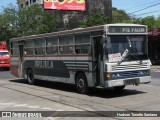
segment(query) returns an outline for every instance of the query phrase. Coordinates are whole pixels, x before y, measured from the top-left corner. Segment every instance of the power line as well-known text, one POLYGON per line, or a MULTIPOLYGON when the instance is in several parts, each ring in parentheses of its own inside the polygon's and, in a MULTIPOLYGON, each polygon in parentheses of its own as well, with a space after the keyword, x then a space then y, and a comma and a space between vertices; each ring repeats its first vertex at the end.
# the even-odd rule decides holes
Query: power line
POLYGON ((142 9, 129 13, 127 14, 130 14, 142 11, 149 8, 159 5, 160 3, 156 3, 156 4, 149 6, 146 7, 142 9))
POLYGON ((149 12, 136 15, 133 16, 140 16, 152 13, 159 12, 160 10, 160 9, 158 10, 149 12))
POLYGON ((136 6, 132 7, 130 7, 126 8, 127 11, 129 9, 130 10, 144 6, 150 4, 154 2, 159 2, 159 0, 157 0, 143 4, 140 4, 136 6))

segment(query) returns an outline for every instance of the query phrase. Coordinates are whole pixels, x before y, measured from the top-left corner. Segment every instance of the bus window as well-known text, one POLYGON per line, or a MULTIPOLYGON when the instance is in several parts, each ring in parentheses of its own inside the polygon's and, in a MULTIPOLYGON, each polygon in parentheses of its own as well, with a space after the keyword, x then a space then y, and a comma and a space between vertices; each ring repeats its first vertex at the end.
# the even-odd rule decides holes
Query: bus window
POLYGON ((39 38, 35 40, 35 47, 40 47, 45 46, 45 38, 39 38))
POLYGON ((45 48, 44 48, 46 43, 45 38, 37 38, 39 39, 35 39, 35 55, 44 55, 45 53, 45 48))
POLYGON ((25 41, 24 48, 33 47, 34 47, 34 41, 32 40, 27 40, 29 41, 25 41))
POLYGON ((75 40, 76 44, 89 43, 90 43, 90 34, 83 34, 79 35, 76 35, 75 38, 76 42, 75 40))
POLYGON ((55 47, 47 47, 46 49, 46 53, 49 54, 54 54, 54 55, 58 54, 58 46, 53 46, 55 47))
POLYGON ((18 47, 18 42, 12 42, 11 45, 11 55, 16 56, 18 56, 19 52, 18 47))
POLYGON ((75 42, 76 44, 75 49, 75 53, 78 54, 90 54, 91 50, 89 49, 91 48, 90 41, 90 34, 79 34, 81 35, 76 35, 75 38, 75 42))
POLYGON ((33 53, 34 49, 32 48, 24 48, 24 55, 27 55, 25 56, 29 55, 33 55, 33 53))
POLYGON ((47 44, 46 42, 47 46, 51 46, 58 45, 58 37, 48 37, 47 40, 47 44))
POLYGON ((76 44, 75 49, 76 54, 90 54, 91 49, 90 51, 90 45, 77 45, 76 44))
POLYGON ((73 46, 60 46, 60 54, 73 54, 73 46))
POLYGON ((42 47, 38 47, 40 48, 35 48, 35 55, 44 55, 45 53, 45 49, 42 47))
POLYGON ((73 36, 62 36, 64 37, 60 37, 59 41, 60 45, 62 45, 73 44, 73 36))
POLYGON ((35 55, 33 54, 34 52, 33 53, 34 49, 33 49, 35 45, 33 40, 27 40, 29 41, 25 41, 24 48, 24 55, 26 56, 35 55))

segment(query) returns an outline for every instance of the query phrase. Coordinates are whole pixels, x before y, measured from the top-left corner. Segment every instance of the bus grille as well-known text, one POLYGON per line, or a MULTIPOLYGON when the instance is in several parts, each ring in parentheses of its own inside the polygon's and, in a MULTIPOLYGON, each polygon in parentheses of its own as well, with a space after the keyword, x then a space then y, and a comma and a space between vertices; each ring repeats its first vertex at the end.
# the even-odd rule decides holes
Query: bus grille
POLYGON ((113 72, 126 71, 126 70, 129 71, 143 69, 147 69, 148 68, 148 64, 146 63, 142 63, 144 64, 137 64, 123 65, 113 65, 111 68, 113 69, 111 71, 113 72))

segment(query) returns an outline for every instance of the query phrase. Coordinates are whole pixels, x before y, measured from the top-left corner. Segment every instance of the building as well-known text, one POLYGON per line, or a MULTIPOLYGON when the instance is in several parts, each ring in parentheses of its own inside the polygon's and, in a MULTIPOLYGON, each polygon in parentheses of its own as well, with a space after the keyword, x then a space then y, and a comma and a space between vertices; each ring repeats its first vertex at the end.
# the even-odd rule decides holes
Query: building
POLYGON ((160 64, 160 28, 155 28, 157 29, 149 29, 148 32, 148 40, 149 52, 148 50, 150 61, 151 59, 152 64, 160 64))
POLYGON ((31 5, 34 4, 43 4, 43 0, 17 0, 18 5, 20 9, 31 5))
MULTIPOLYGON (((57 30, 73 29, 79 27, 79 26, 81 22, 86 20, 87 17, 97 12, 99 12, 103 14, 109 18, 108 24, 112 22, 112 0, 85 0, 86 4, 86 11, 73 11, 57 10, 51 10, 51 12, 56 18, 58 23, 58 27, 57 30)), ((17 1, 19 8, 23 8, 27 6, 29 6, 36 3, 44 5, 43 4, 43 0, 17 0, 17 1)))

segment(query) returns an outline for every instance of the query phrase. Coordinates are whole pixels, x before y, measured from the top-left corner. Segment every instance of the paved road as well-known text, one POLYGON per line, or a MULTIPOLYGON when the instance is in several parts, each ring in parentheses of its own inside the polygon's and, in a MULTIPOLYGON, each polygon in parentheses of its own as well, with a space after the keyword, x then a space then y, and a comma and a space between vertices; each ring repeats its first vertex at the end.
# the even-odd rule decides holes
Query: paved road
MULTIPOLYGON (((75 87, 71 85, 62 84, 58 83, 48 82, 39 81, 36 86, 34 85, 28 85, 26 81, 24 80, 14 78, 9 72, 4 71, 0 71, 0 110, 7 111, 13 110, 20 111, 146 111, 150 110, 151 111, 160 111, 160 96, 159 92, 160 90, 159 83, 160 74, 152 71, 152 79, 153 83, 147 85, 133 86, 127 86, 123 92, 116 92, 111 89, 101 90, 103 89, 92 89, 92 93, 85 95, 79 94, 75 92, 75 87)), ((128 120, 128 117, 123 118, 111 117, 105 118, 107 117, 102 117, 98 118, 96 117, 94 118, 86 118, 91 120, 96 119, 124 119, 128 120)), ((58 120, 63 118, 54 117, 52 118, 41 118, 44 120, 58 120)), ((156 119, 156 118, 140 118, 146 120, 156 119)), ((85 118, 76 117, 71 119, 82 119, 85 118)), ((70 120, 70 118, 65 117, 64 119, 70 120)), ((33 119, 39 120, 39 118, 35 118, 33 119)), ((96 113, 97 116, 102 114, 99 114, 96 113)), ((16 120, 18 118, 13 118, 16 120)), ((134 118, 129 118, 132 119, 134 118)))

